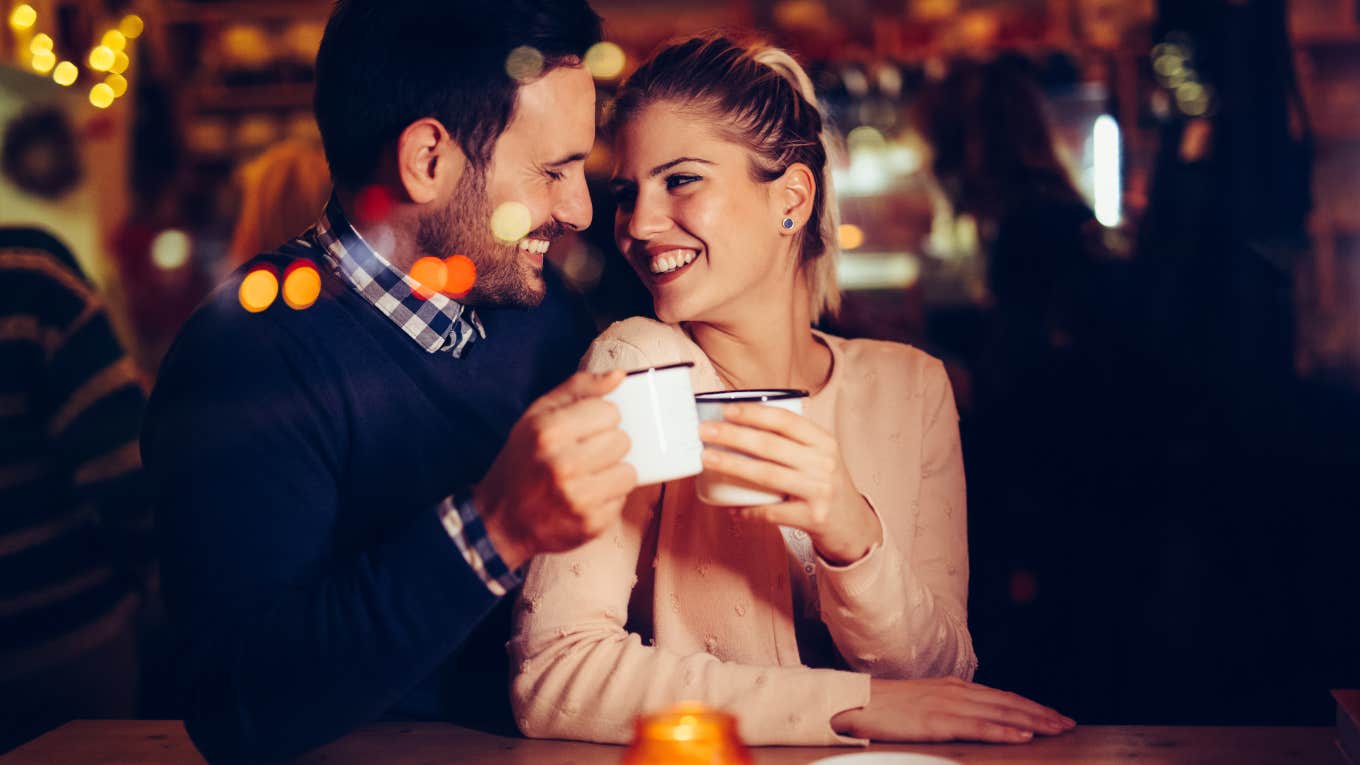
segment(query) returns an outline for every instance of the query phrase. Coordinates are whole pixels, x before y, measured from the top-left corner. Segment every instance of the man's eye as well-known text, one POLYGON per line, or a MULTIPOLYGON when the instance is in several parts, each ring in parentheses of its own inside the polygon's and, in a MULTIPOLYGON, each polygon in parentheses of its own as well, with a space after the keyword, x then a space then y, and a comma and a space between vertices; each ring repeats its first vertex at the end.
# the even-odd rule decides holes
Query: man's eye
POLYGON ((677 174, 666 177, 666 185, 668 189, 674 189, 687 184, 700 180, 700 177, 692 175, 686 175, 677 174))
POLYGON ((565 177, 564 173, 558 171, 552 170, 547 170, 546 174, 553 182, 560 181, 565 177))

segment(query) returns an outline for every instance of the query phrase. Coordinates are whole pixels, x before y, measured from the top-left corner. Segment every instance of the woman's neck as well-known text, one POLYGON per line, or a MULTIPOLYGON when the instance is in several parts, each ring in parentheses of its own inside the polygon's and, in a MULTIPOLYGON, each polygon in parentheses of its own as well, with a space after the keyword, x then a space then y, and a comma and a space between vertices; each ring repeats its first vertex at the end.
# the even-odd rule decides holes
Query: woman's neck
POLYGON ((811 333, 809 301, 806 290, 796 290, 793 299, 758 305, 753 300, 744 304, 739 314, 721 322, 687 322, 683 327, 710 360, 721 379, 734 389, 769 388, 795 388, 817 392, 825 383, 831 371, 830 351, 811 333))

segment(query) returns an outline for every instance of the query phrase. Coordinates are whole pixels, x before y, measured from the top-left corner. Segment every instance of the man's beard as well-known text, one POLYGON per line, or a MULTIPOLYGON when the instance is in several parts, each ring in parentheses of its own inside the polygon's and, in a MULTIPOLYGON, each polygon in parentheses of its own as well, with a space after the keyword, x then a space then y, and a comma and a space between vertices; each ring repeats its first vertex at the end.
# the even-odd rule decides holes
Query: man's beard
MULTIPOLYGON (((494 239, 491 228, 492 208, 485 189, 485 171, 469 166, 456 187, 447 207, 422 216, 417 229, 417 244, 423 254, 444 258, 457 254, 466 255, 476 267, 476 280, 471 290, 459 300, 469 305, 489 306, 532 307, 542 302, 546 287, 541 268, 535 267, 518 250, 516 243, 507 244, 494 239)), ((543 228, 557 229, 555 222, 543 228)))

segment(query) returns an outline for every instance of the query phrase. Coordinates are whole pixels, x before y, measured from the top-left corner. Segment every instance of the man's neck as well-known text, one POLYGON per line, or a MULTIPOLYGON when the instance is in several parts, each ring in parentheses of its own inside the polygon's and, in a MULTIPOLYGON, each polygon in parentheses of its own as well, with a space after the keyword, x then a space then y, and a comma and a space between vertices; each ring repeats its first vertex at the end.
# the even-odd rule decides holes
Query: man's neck
POLYGON ((381 221, 365 222, 358 216, 357 195, 354 191, 336 188, 335 194, 350 224, 365 242, 396 269, 408 273, 415 262, 425 255, 419 247, 415 233, 419 224, 412 206, 393 202, 387 214, 381 221))

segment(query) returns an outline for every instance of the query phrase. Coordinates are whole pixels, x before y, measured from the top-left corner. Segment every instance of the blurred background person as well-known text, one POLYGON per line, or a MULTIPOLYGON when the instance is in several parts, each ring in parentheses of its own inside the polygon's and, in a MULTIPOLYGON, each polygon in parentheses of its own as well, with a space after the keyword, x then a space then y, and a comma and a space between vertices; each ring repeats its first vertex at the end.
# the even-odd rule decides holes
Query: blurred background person
POLYGON ((0 753, 73 718, 127 718, 137 715, 138 661, 133 616, 153 581, 150 508, 144 492, 137 438, 145 399, 140 374, 114 335, 102 303, 63 243, 34 228, 0 228, 0 507, 5 508, 0 520, 0 753))
POLYGON ((259 253, 268 252, 306 230, 315 220, 330 195, 331 181, 323 151, 314 142, 290 139, 274 145, 239 168, 235 176, 240 189, 240 208, 224 267, 226 271, 232 271, 259 253))

